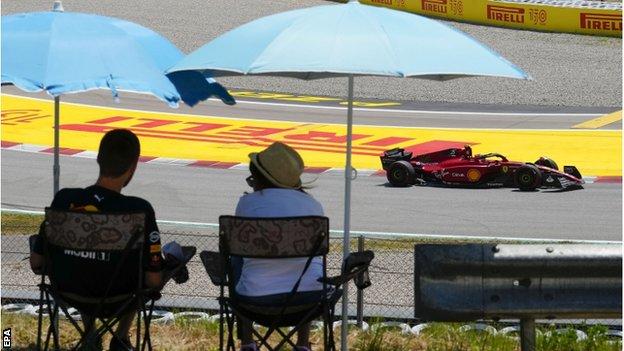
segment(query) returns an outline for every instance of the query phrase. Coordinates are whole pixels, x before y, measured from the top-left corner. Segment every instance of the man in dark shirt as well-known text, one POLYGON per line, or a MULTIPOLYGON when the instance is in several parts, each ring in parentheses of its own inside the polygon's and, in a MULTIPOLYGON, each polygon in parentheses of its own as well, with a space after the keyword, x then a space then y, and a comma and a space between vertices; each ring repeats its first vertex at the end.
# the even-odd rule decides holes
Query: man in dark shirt
MULTIPOLYGON (((97 160, 100 169, 99 176, 95 184, 86 188, 66 188, 59 191, 55 196, 50 207, 56 209, 65 209, 89 212, 142 212, 146 214, 145 243, 144 251, 146 264, 144 268, 145 272, 144 283, 146 287, 155 288, 161 287, 163 262, 161 251, 160 234, 156 223, 154 210, 148 201, 137 197, 121 195, 121 191, 131 180, 137 167, 140 151, 139 138, 129 130, 118 129, 107 132, 101 140, 97 160)), ((120 321, 116 333, 123 343, 113 337, 111 341, 110 350, 130 350, 129 331, 135 312, 130 310, 120 321)), ((41 272, 44 261, 41 240, 36 240, 30 257, 30 264, 34 272, 41 272)), ((89 330, 93 326, 94 318, 81 312, 85 330, 89 330)), ((99 285, 89 287, 91 291, 101 289, 98 293, 103 294, 109 282, 104 281, 99 285)), ((43 230, 43 223, 40 232, 40 237, 43 230)), ((84 272, 93 274, 98 272, 84 272)), ((87 260, 90 258, 81 258, 87 260)))

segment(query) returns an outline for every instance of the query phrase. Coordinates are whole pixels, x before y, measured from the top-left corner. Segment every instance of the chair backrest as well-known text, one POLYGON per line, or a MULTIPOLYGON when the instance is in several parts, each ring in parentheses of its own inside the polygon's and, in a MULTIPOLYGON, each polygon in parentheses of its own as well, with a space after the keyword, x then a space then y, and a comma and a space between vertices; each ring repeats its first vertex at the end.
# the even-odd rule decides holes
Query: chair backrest
POLYGON ((329 248, 329 218, 320 216, 311 216, 276 218, 254 218, 230 216, 219 216, 219 245, 221 254, 251 258, 283 258, 321 256, 327 255, 329 248))
POLYGON ((100 213, 78 212, 46 208, 44 240, 47 270, 51 281, 60 291, 69 292, 88 297, 102 297, 107 290, 110 282, 115 281, 107 296, 134 291, 142 280, 141 276, 145 235, 145 213, 100 213))

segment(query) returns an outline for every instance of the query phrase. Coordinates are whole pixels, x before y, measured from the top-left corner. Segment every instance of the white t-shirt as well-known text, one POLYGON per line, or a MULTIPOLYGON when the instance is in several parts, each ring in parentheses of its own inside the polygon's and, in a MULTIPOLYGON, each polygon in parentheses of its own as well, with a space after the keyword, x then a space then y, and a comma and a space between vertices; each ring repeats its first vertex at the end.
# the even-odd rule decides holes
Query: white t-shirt
MULTIPOLYGON (((246 296, 260 296, 284 293, 289 293, 304 269, 307 258, 262 259, 244 258, 241 275, 236 288, 237 293, 246 296)), ((316 215, 324 216, 321 204, 308 194, 296 190, 269 188, 242 196, 239 200, 236 210, 236 216, 249 217, 286 217, 316 215)), ((298 288, 298 292, 322 290, 322 284, 316 281, 323 275, 322 258, 318 257, 313 259, 298 288)))

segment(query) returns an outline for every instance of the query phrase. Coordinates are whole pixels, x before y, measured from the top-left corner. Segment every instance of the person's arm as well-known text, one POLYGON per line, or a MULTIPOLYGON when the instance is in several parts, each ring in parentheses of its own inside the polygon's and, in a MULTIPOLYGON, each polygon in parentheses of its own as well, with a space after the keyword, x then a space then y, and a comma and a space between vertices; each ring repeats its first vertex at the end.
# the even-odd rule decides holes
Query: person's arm
POLYGON ((162 271, 156 272, 147 271, 145 274, 145 283, 146 287, 154 289, 160 287, 162 283, 162 271))
POLYGON ((40 275, 43 273, 44 260, 42 255, 40 255, 34 252, 31 252, 29 257, 31 269, 35 274, 40 275))
MULTIPOLYGON (((31 270, 36 274, 43 274, 45 262, 44 255, 43 238, 45 234, 45 218, 40 226, 38 234, 29 238, 30 255, 29 259, 31 270)), ((57 192, 52 201, 50 208, 60 209, 68 207, 65 200, 67 195, 67 189, 62 189, 57 192)))
POLYGON ((45 222, 42 222, 40 226, 39 234, 31 237, 29 239, 30 255, 29 260, 31 269, 34 273, 38 275, 43 273, 44 262, 43 251, 43 244, 41 239, 43 234, 45 222))

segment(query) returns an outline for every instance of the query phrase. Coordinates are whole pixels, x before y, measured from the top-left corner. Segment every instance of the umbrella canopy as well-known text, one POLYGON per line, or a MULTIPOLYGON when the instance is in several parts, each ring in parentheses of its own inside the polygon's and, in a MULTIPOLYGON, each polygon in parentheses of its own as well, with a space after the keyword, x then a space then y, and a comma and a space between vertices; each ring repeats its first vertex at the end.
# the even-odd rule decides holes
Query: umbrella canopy
POLYGON ((165 76, 165 71, 185 56, 181 51, 161 35, 137 24, 119 19, 89 14, 53 11, 16 14, 2 17, 2 84, 10 83, 27 92, 47 91, 52 96, 101 88, 110 89, 115 97, 118 90, 150 93, 174 107, 184 98, 190 105, 215 94, 228 103, 233 103, 232 97, 221 87, 213 80, 208 82, 196 75, 189 74, 165 76))
MULTIPOLYGON (((321 6, 286 12, 258 19, 227 32, 190 54, 168 71, 175 72, 194 70, 217 76, 250 74, 293 77, 307 79, 342 76, 348 76, 347 136, 345 178, 344 255, 349 253, 350 206, 352 171, 351 164, 353 89, 354 76, 367 75, 379 76, 412 77, 441 80, 470 76, 490 76, 529 79, 528 75, 495 52, 464 33, 440 22, 416 15, 384 8, 362 5, 355 0, 346 4, 321 6)), ((342 349, 346 351, 347 293, 343 293, 343 306, 342 349)))
POLYGON ((466 34, 440 22, 409 13, 364 5, 355 1, 347 4, 320 6, 286 12, 262 18, 243 25, 220 36, 187 56, 174 66, 170 71, 199 70, 211 73, 216 76, 239 74, 260 74, 308 79, 350 75, 367 75, 405 77, 418 76, 424 78, 444 80, 464 76, 491 76, 528 79, 524 72, 487 47, 466 34))
POLYGON ((61 94, 81 92, 96 89, 110 89, 114 97, 118 98, 118 90, 152 94, 175 108, 181 99, 191 106, 213 95, 217 95, 228 105, 236 102, 221 85, 197 72, 183 72, 166 75, 165 71, 185 55, 161 35, 137 24, 114 18, 82 13, 67 13, 58 11, 26 13, 2 16, 1 27, 1 45, 2 53, 1 76, 2 84, 12 84, 27 92, 45 91, 55 97, 54 193, 58 192, 60 168, 58 164, 59 154, 59 98, 61 94))

